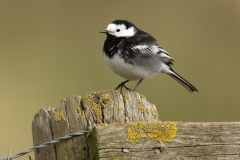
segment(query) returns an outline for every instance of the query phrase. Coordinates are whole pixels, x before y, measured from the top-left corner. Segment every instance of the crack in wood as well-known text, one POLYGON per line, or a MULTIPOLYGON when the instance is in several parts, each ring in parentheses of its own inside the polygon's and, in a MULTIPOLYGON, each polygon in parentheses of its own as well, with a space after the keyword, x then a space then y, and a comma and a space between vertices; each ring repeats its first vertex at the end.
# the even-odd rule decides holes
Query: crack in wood
POLYGON ((99 159, 103 160, 110 159, 136 159, 140 160, 149 159, 161 159, 165 160, 180 159, 222 159, 226 160, 233 159, 240 159, 240 122, 207 122, 203 123, 197 122, 183 122, 177 124, 178 131, 176 136, 172 142, 164 142, 160 143, 154 139, 148 138, 141 139, 138 143, 133 144, 128 140, 127 126, 126 122, 145 121, 149 122, 159 120, 159 116, 155 105, 148 102, 144 96, 130 91, 126 91, 122 93, 114 90, 106 90, 99 92, 90 92, 83 95, 83 97, 77 95, 69 97, 61 103, 60 108, 63 112, 65 118, 61 118, 57 123, 54 119, 54 108, 42 108, 34 117, 32 124, 33 140, 34 146, 50 141, 56 138, 64 136, 69 133, 78 131, 87 130, 88 119, 94 127, 92 134, 89 137, 83 136, 76 137, 72 139, 60 142, 55 145, 51 145, 45 148, 38 149, 35 153, 35 160, 64 160, 69 159, 73 160, 84 159, 99 159), (97 114, 99 108, 92 109, 100 104, 101 116, 97 114), (76 111, 78 107, 85 116, 79 115, 76 111), (92 98, 98 94, 98 99, 92 98))

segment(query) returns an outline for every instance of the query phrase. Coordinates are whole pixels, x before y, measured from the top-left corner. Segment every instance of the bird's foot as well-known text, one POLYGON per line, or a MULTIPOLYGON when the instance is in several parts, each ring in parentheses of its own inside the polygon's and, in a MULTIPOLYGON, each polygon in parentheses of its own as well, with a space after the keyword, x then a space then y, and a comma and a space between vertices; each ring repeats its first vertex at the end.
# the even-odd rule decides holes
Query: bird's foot
POLYGON ((126 90, 131 91, 133 90, 129 88, 124 85, 121 87, 124 87, 126 90))
POLYGON ((117 90, 120 88, 121 93, 122 91, 123 86, 125 89, 130 90, 130 88, 126 87, 125 84, 126 83, 130 80, 127 80, 123 82, 118 85, 118 86, 114 89, 117 90))
POLYGON ((122 92, 123 88, 124 88, 129 91, 131 91, 133 90, 127 87, 123 84, 119 86, 114 90, 118 90, 120 87, 120 92, 122 92))

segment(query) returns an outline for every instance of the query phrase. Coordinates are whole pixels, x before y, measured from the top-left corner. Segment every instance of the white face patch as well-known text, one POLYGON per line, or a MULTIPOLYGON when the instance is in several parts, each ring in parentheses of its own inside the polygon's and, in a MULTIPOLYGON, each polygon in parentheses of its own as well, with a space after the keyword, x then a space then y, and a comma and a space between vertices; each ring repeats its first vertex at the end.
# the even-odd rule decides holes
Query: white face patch
POLYGON ((126 27, 124 24, 117 24, 119 25, 111 23, 110 23, 107 28, 106 30, 108 30, 108 33, 117 37, 130 37, 134 35, 135 35, 136 30, 133 26, 128 28, 127 30, 126 27))

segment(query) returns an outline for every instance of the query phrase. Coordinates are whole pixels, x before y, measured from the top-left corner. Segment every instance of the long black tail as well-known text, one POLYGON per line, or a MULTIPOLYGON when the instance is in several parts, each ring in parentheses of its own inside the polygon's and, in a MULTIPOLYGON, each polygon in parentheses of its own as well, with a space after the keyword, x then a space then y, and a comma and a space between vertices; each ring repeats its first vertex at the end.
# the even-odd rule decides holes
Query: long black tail
POLYGON ((198 92, 198 90, 190 83, 182 77, 176 73, 176 72, 171 69, 170 68, 170 72, 166 73, 166 74, 175 80, 184 87, 190 92, 198 92))

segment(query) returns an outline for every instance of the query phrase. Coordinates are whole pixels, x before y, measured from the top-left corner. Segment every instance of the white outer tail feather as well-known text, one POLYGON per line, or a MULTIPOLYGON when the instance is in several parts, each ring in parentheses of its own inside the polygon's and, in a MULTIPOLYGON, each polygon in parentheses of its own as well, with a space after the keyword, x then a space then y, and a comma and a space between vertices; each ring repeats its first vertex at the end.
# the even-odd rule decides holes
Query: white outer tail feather
POLYGON ((173 71, 168 65, 164 64, 163 63, 161 72, 165 73, 169 76, 175 80, 190 92, 198 92, 198 90, 190 83, 182 77, 173 71))
POLYGON ((168 73, 166 74, 175 80, 190 92, 198 92, 198 90, 190 83, 179 75, 173 71, 171 71, 168 73))

